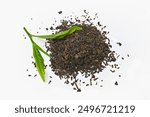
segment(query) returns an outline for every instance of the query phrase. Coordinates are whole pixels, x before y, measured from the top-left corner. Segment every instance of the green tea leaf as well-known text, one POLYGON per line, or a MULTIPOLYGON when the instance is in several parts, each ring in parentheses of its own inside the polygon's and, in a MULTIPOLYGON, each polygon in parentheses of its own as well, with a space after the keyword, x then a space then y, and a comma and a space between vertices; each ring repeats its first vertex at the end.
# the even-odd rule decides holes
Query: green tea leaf
POLYGON ((78 30, 82 30, 82 28, 78 26, 73 26, 67 30, 65 30, 65 31, 54 34, 50 35, 34 35, 30 34, 34 37, 36 37, 44 39, 61 39, 65 37, 66 36, 70 35, 76 31, 78 30))
POLYGON ((35 47, 46 55, 50 57, 52 56, 50 55, 39 46, 34 42, 34 45, 35 47))
POLYGON ((36 67, 38 71, 38 72, 40 75, 43 81, 45 81, 45 75, 44 64, 44 60, 41 54, 34 44, 33 45, 33 54, 35 61, 36 67))

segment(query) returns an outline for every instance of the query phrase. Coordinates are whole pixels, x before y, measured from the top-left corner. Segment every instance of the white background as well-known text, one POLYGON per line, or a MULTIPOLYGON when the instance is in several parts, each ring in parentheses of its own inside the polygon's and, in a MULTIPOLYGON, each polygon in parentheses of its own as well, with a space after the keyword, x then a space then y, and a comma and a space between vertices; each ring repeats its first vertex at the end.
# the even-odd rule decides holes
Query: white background
MULTIPOLYGON (((150 79, 149 75, 150 57, 149 51, 150 49, 150 35, 149 37, 150 31, 150 12, 149 14, 150 9, 148 0, 90 0, 73 0, 75 1, 67 0, 1 0, 0 3, 0 49, 1 53, 0 58, 0 99, 49 99, 85 99, 150 99, 150 79), (100 21, 105 25, 110 32, 112 37, 122 42, 123 46, 121 52, 122 53, 129 53, 131 57, 121 64, 122 69, 118 72, 122 74, 122 76, 120 79, 114 75, 109 74, 105 75, 102 75, 104 80, 103 88, 97 87, 92 87, 86 88, 80 93, 73 91, 71 87, 63 84, 64 83, 57 78, 55 78, 50 85, 47 84, 48 78, 46 83, 43 83, 40 77, 34 78, 28 78, 26 70, 28 68, 31 70, 29 71, 34 73, 33 65, 32 67, 31 63, 31 59, 32 51, 31 44, 28 38, 24 41, 23 34, 24 34, 23 27, 25 26, 33 32, 35 33, 39 27, 43 27, 43 30, 54 21, 54 17, 57 17, 59 10, 62 10, 64 15, 66 14, 70 14, 74 12, 79 15, 86 8, 89 12, 94 13, 98 12, 100 17, 100 21), (117 87, 113 84, 116 80, 120 83, 117 87), (31 22, 30 18, 34 18, 31 22)), ((46 31, 41 32, 41 34, 46 33, 46 31)))

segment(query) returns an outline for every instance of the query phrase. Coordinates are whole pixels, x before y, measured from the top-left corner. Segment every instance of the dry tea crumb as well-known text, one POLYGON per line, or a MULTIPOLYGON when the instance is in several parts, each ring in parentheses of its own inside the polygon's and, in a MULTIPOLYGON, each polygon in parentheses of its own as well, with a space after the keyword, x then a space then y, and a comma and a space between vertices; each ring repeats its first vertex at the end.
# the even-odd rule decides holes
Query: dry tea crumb
POLYGON ((73 89, 74 90, 76 90, 75 86, 73 89))
POLYGON ((51 79, 48 83, 49 85, 51 83, 51 79))
POLYGON ((115 43, 118 44, 120 46, 123 44, 119 42, 115 43))
POLYGON ((100 87, 103 87, 103 85, 100 85, 100 87))
POLYGON ((69 84, 69 81, 67 80, 66 79, 65 84, 69 84))
POLYGON ((86 86, 89 86, 89 84, 86 84, 86 86))
POLYGON ((113 73, 116 71, 114 70, 109 70, 113 73))
POLYGON ((101 22, 96 23, 99 25, 97 26, 103 26, 99 23, 101 22))
POLYGON ((118 82, 116 80, 115 85, 118 85, 118 82))
POLYGON ((54 29, 51 25, 50 30, 54 30, 54 29))
POLYGON ((58 14, 62 14, 62 11, 59 11, 58 14))

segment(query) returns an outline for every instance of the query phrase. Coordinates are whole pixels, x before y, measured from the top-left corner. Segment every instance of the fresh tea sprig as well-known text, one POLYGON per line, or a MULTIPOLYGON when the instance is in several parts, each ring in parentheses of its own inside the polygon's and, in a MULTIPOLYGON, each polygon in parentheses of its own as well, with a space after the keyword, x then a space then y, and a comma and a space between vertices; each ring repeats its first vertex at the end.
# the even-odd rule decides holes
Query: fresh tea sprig
POLYGON ((38 45, 33 41, 32 37, 36 37, 44 39, 60 39, 64 38, 64 37, 72 34, 76 31, 78 30, 82 30, 82 28, 78 26, 72 26, 72 27, 66 30, 65 31, 50 35, 34 35, 28 32, 28 31, 24 26, 24 30, 27 34, 30 39, 30 40, 32 44, 33 52, 33 56, 35 60, 35 64, 39 74, 44 82, 45 80, 45 75, 44 64, 44 60, 40 52, 40 51, 44 53, 46 55, 50 57, 52 57, 46 52, 38 45))

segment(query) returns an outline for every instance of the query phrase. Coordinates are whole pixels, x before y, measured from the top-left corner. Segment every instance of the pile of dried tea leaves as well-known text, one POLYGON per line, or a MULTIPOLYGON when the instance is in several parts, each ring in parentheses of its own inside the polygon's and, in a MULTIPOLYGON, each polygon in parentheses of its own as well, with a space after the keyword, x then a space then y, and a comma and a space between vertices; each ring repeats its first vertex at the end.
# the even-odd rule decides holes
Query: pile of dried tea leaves
MULTIPOLYGON (((73 26, 78 26, 82 27, 82 30, 77 31, 71 35, 67 36, 62 39, 54 39, 47 40, 46 44, 47 52, 51 53, 51 55, 50 62, 51 62, 50 66, 53 72, 62 79, 65 79, 65 83, 67 84, 71 84, 74 88, 75 91, 76 89, 79 93, 81 90, 79 86, 78 87, 79 82, 83 82, 81 80, 77 79, 77 76, 80 72, 83 76, 83 78, 89 78, 90 82, 93 78, 93 81, 98 79, 95 76, 95 74, 103 71, 111 62, 115 62, 117 58, 116 56, 116 52, 112 50, 112 46, 110 42, 109 38, 107 38, 107 34, 110 32, 104 31, 105 26, 102 26, 98 21, 96 26, 92 21, 96 18, 91 18, 86 10, 84 10, 84 15, 81 17, 84 17, 84 20, 80 20, 80 18, 76 17, 75 19, 71 18, 68 20, 62 20, 60 25, 56 27, 52 27, 49 29, 53 30, 57 30, 57 32, 60 32, 65 30, 73 26)), ((63 12, 59 12, 59 14, 61 13, 63 12)), ((97 16, 97 14, 94 15, 97 16)))

